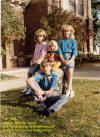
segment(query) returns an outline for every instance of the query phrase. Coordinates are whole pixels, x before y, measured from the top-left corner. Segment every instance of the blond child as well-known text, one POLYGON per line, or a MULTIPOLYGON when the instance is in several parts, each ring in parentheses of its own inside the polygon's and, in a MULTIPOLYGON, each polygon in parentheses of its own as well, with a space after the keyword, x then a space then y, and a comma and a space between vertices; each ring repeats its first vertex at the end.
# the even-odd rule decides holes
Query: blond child
POLYGON ((52 67, 52 71, 57 71, 55 70, 61 66, 61 62, 58 61, 58 57, 57 53, 58 49, 58 45, 56 41, 55 40, 51 40, 48 44, 48 52, 46 56, 46 57, 48 60, 49 61, 53 64, 52 67))
POLYGON ((58 53, 60 57, 62 64, 62 68, 64 71, 66 78, 67 87, 65 89, 66 96, 72 98, 74 95, 74 91, 72 89, 72 84, 73 74, 75 62, 74 59, 75 61, 75 56, 77 56, 77 47, 76 40, 73 38, 75 38, 74 35, 74 30, 72 26, 68 25, 63 25, 62 28, 62 33, 63 39, 60 40, 58 45, 59 45, 58 49, 58 53))

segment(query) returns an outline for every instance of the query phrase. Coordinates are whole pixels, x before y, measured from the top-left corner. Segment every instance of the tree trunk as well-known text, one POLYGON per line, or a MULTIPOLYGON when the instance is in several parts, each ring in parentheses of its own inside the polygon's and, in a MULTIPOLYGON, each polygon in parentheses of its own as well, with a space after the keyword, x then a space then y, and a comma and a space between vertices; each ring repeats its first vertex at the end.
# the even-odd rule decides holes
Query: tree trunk
POLYGON ((2 59, 1 50, 1 46, 0 48, 0 69, 2 69, 2 59))
POLYGON ((10 59, 11 58, 10 51, 10 43, 6 42, 5 41, 6 49, 6 68, 11 68, 11 64, 10 59))

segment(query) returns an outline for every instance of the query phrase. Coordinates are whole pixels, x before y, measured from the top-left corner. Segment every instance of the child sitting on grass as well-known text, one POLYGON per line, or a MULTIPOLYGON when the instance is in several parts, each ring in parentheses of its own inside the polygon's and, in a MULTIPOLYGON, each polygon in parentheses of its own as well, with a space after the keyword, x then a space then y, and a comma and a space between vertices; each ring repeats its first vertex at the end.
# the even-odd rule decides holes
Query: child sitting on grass
POLYGON ((57 75, 53 72, 52 72, 51 68, 52 70, 52 63, 47 61, 48 60, 44 60, 42 63, 43 72, 41 72, 35 75, 30 78, 27 79, 27 84, 30 88, 31 89, 36 100, 38 99, 41 103, 36 107, 36 112, 43 114, 41 115, 49 116, 50 114, 50 112, 54 112, 57 111, 67 102, 68 98, 64 95, 59 95, 57 92, 58 88, 57 75))

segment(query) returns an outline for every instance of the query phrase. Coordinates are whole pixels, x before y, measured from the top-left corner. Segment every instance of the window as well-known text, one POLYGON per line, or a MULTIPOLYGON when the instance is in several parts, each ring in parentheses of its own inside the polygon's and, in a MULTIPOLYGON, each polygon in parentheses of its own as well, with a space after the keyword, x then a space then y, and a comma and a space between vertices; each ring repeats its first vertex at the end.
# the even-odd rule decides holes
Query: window
POLYGON ((98 18, 100 21, 100 10, 98 10, 97 13, 98 18))
POLYGON ((82 15, 82 0, 78 0, 78 15, 82 15))
POLYGON ((72 12, 74 12, 74 0, 69 0, 69 10, 72 12))

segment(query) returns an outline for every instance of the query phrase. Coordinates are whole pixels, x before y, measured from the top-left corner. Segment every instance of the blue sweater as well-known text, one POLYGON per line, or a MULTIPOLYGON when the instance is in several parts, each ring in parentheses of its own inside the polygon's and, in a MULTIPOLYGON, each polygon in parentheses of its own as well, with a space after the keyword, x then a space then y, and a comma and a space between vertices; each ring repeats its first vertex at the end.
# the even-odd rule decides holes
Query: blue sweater
POLYGON ((65 38, 61 40, 60 39, 58 46, 58 54, 69 53, 73 54, 71 55, 76 55, 77 57, 77 47, 76 40, 71 38, 67 38, 69 39, 65 38))

